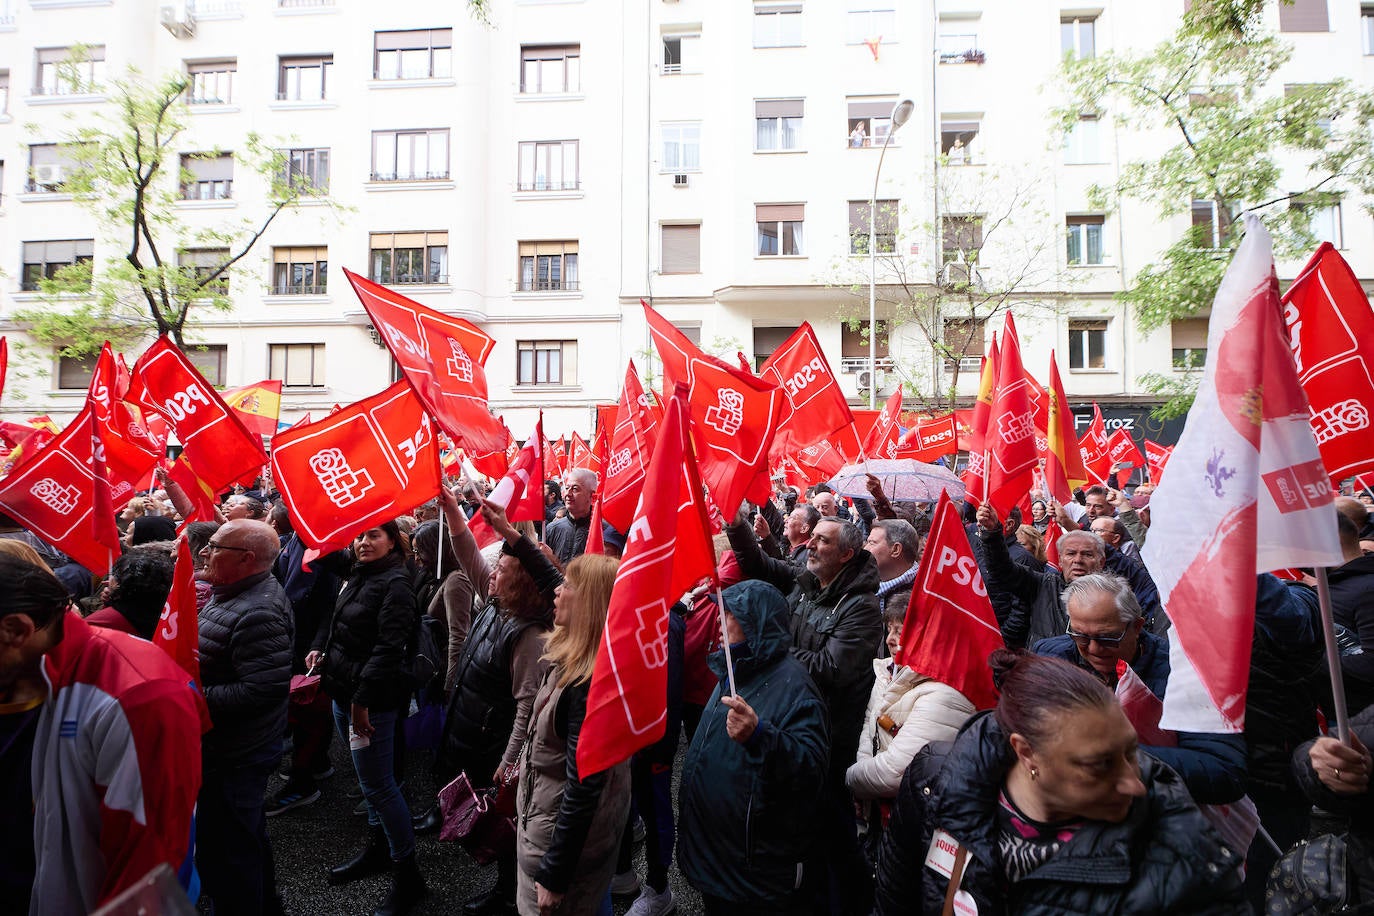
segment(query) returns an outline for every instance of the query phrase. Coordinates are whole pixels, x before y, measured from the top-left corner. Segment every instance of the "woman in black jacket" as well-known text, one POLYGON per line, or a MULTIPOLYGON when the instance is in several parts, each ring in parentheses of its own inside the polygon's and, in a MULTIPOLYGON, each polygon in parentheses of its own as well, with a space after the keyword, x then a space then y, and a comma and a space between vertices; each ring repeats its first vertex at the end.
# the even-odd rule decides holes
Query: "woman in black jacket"
POLYGON ((1001 695, 996 711, 972 717, 953 743, 928 744, 906 771, 879 854, 876 897, 878 914, 949 912, 946 901, 958 912, 1038 914, 1061 913, 1248 913, 1239 873, 1242 855, 1223 846, 1173 771, 1138 753, 1136 735, 1111 691, 1094 676, 1062 660, 1002 649, 989 657, 1001 695))
POLYGON ((415 630, 417 611, 401 535, 394 520, 360 533, 353 543, 354 563, 336 603, 326 636, 306 658, 307 666, 321 670, 323 688, 333 700, 335 724, 343 740, 350 743, 354 765, 367 805, 369 834, 366 846, 357 856, 329 871, 330 884, 343 883, 395 867, 391 891, 374 916, 398 916, 409 911, 427 890, 415 860, 415 842, 410 812, 395 780, 393 765, 397 719, 407 711, 411 685, 406 669, 407 646, 415 630))

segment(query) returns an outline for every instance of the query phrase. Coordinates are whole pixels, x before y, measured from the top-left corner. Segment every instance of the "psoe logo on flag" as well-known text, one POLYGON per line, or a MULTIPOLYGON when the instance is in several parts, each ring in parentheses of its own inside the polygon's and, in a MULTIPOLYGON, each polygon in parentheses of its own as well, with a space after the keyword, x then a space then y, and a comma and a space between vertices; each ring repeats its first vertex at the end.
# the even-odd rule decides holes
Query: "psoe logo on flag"
POLYGON ((446 361, 449 374, 460 382, 469 383, 473 382, 473 365, 471 359, 457 340, 450 338, 451 358, 446 361))
POLYGON ((1324 504, 1331 499, 1329 479, 1320 460, 1314 460, 1269 472, 1261 475, 1281 513, 1299 511, 1324 504))
POLYGON ((76 507, 79 501, 79 491, 75 486, 65 485, 49 477, 45 477, 37 482, 31 487, 30 494, 42 502, 55 512, 61 515, 70 514, 76 507))
POLYGON ((1370 424, 1369 408, 1352 398, 1328 407, 1315 414, 1312 419, 1313 431, 1317 444, 1321 445, 1342 435, 1368 428, 1370 424))
POLYGON ((667 637, 669 619, 665 602, 660 599, 636 609, 637 627, 635 637, 644 660, 645 668, 652 669, 667 665, 667 637))
POLYGON ((632 460, 631 451, 627 448, 623 448, 613 453, 610 460, 607 470, 607 476, 614 476, 619 474, 630 466, 632 460))
POLYGON ((999 432, 1002 442, 1006 444, 1013 444, 1035 436, 1035 430, 1032 413, 1027 412, 1013 415, 1004 415, 999 418, 999 432))
POLYGON ((718 405, 707 409, 705 423, 725 435, 735 435, 743 424, 743 413, 744 397, 738 390, 727 388, 718 390, 718 405))
POLYGON ((339 448, 326 448, 312 456, 309 461, 310 468, 315 474, 327 497, 339 508, 344 508, 358 501, 376 485, 366 467, 356 471, 350 467, 347 459, 339 448))

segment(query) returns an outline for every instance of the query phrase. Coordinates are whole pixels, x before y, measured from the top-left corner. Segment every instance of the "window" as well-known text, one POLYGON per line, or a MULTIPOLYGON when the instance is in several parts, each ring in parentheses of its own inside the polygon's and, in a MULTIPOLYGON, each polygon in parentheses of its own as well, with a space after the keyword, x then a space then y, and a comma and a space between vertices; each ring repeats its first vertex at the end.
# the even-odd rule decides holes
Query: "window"
POLYGON ((578 287, 578 241, 561 241, 519 242, 519 291, 576 291, 578 287))
POLYGON ((1099 118, 1097 114, 1087 113, 1080 115, 1076 123, 1065 135, 1065 164, 1082 164, 1097 163, 1101 161, 1099 147, 1099 118))
POLYGON ((848 143, 851 148, 858 148, 883 145, 890 130, 892 112, 897 103, 896 97, 864 98, 847 98, 847 116, 848 143))
POLYGON ((982 245, 983 217, 978 215, 946 215, 941 218, 942 238, 942 254, 944 263, 976 263, 982 245))
POLYGON ((663 53, 662 72, 667 74, 700 72, 699 52, 700 35, 694 34, 667 34, 662 37, 663 53))
POLYGON ((94 92, 105 75, 105 47, 101 45, 85 46, 80 55, 74 54, 74 49, 69 47, 43 48, 36 49, 36 77, 32 94, 42 96, 80 94, 94 92))
POLYGON ((660 273, 665 274, 694 274, 700 272, 700 240, 701 228, 699 224, 691 225, 662 225, 661 230, 661 264, 660 273))
POLYGON ((979 18, 959 18, 940 16, 937 26, 937 48, 940 64, 981 63, 986 59, 979 43, 979 18))
POLYGON ((974 165, 981 150, 975 143, 981 128, 980 120, 966 116, 952 115, 941 115, 941 153, 947 157, 948 166, 974 165))
POLYGON ((877 200, 876 220, 870 228, 870 201, 849 201, 849 214, 850 254, 869 254, 869 232, 872 227, 877 254, 890 254, 895 252, 899 218, 898 200, 877 200))
POLYGON ((1331 86, 1327 84, 1303 83, 1305 84, 1285 84, 1284 89, 1285 99, 1294 99, 1306 110, 1316 109, 1315 123, 1326 136, 1330 137, 1333 133, 1334 117, 1329 108, 1324 113, 1320 110, 1327 107, 1326 97, 1331 86))
POLYGON ((666 122, 661 125, 662 147, 662 157, 660 167, 663 172, 700 172, 700 142, 701 126, 700 122, 666 122))
POLYGON ((978 371, 985 348, 984 344, 986 319, 977 317, 947 318, 943 320, 942 334, 946 355, 944 365, 945 371, 952 371, 957 367, 961 371, 978 371))
POLYGON ((29 148, 29 175, 24 190, 31 192, 58 193, 63 190, 63 184, 75 164, 72 159, 67 148, 56 144, 31 144, 29 148))
POLYGON ((801 133, 804 105, 804 101, 799 99, 756 101, 756 151, 770 151, 795 150, 801 147, 802 137, 801 133))
POLYGON ((800 256, 804 254, 803 237, 804 204, 770 205, 758 204, 756 208, 757 242, 757 255, 761 257, 776 256, 800 256))
POLYGON ((580 45, 561 45, 557 46, 523 46, 521 52, 521 67, 520 92, 524 94, 553 94, 576 93, 581 91, 580 76, 580 45))
MULTIPOLYGON (((868 358, 870 349, 868 330, 870 323, 866 320, 855 322, 847 321, 841 322, 841 359, 868 358)), ((889 339, 888 322, 880 319, 877 324, 876 357, 881 360, 889 357, 889 339)))
POLYGON ((330 150, 326 148, 286 149, 283 153, 285 173, 282 180, 290 189, 308 194, 313 192, 326 193, 329 188, 329 170, 330 150))
POLYGON ((8 112, 8 103, 10 84, 10 74, 8 69, 0 70, 0 114, 4 114, 8 112))
POLYGON ((1374 55, 1374 6, 1367 5, 1361 7, 1361 31, 1363 39, 1363 52, 1367 55, 1374 55))
POLYGON ((64 278, 85 280, 84 285, 89 285, 89 267, 93 260, 94 239, 23 242, 23 258, 21 288, 26 291, 38 291, 42 280, 59 278, 59 271, 64 278), (85 264, 86 274, 76 270, 63 270, 85 264))
POLYGON ((1192 240, 1194 247, 1205 249, 1218 249, 1224 245, 1228 232, 1220 228, 1216 201, 1211 200, 1194 199, 1191 204, 1192 240))
POLYGON ((1103 244, 1104 217, 1100 215, 1073 215, 1066 218, 1067 246, 1067 264, 1073 266, 1100 265, 1104 263, 1103 244))
POLYGON ((325 387, 325 345, 320 343, 269 344, 269 378, 282 381, 284 387, 325 387))
POLYGON ((452 71, 452 30, 446 28, 403 31, 378 31, 374 37, 374 78, 380 80, 408 80, 451 77, 452 71))
POLYGON ((57 390, 88 390, 98 359, 98 355, 70 356, 58 355, 57 390))
POLYGON ((207 282, 229 258, 229 248, 201 248, 199 249, 185 249, 178 252, 178 264, 190 285, 196 289, 212 295, 226 296, 229 292, 229 278, 226 272, 207 282))
POLYGON ((449 178, 449 129, 431 129, 404 131, 373 131, 373 160, 371 177, 373 181, 409 181, 440 180, 449 178))
POLYGON ((370 280, 384 284, 439 284, 447 282, 448 233, 443 231, 400 233, 372 233, 370 237, 370 280))
POLYGON ((580 188, 579 158, 579 140, 556 140, 525 142, 520 143, 518 149, 518 165, 519 171, 517 189, 521 191, 551 191, 574 190, 580 188))
POLYGON ((233 159, 231 153, 219 154, 193 153, 181 155, 181 199, 186 200, 219 200, 230 199, 232 195, 233 159))
POLYGON ((273 285, 271 291, 273 295, 324 295, 327 291, 327 268, 328 262, 327 247, 273 247, 273 285))
POLYGON ((1095 16, 1066 16, 1061 19, 1061 54, 1080 60, 1089 59, 1095 57, 1095 16))
POLYGON ((797 47, 802 46, 802 7, 800 3, 778 3, 756 2, 754 6, 753 47, 758 48, 797 47))
POLYGON ((577 341, 526 340, 517 342, 517 385, 576 385, 577 341))
POLYGON ((332 55, 317 56, 280 57, 277 99, 289 101, 322 101, 328 97, 328 84, 333 62, 332 55))
POLYGON ((1109 321, 1104 319, 1071 319, 1069 323, 1069 368, 1078 370, 1106 368, 1106 340, 1109 321))
POLYGON ((753 328, 753 343, 754 369, 756 373, 768 359, 800 328, 796 325, 789 326, 761 327, 757 326, 753 328))
POLYGON ((188 360, 212 386, 220 387, 225 384, 225 366, 227 359, 227 345, 202 345, 191 345, 185 352, 188 360))
POLYGON ((1205 363, 1207 348, 1207 335, 1209 320, 1205 318, 1175 319, 1171 325, 1172 367, 1180 370, 1201 369, 1205 363))
POLYGON ((189 104, 229 104, 233 98, 233 85, 237 67, 235 59, 192 63, 187 64, 188 80, 187 100, 189 104))
POLYGON ((1343 233, 1341 205, 1338 201, 1330 204, 1313 201, 1305 201, 1297 197, 1291 203, 1291 207, 1307 218, 1309 230, 1317 242, 1329 242, 1338 249, 1343 248, 1343 233))
POLYGON ((1293 0, 1279 4, 1279 22, 1281 32, 1329 32, 1327 4, 1326 0, 1293 0))
POLYGON ((849 44, 863 44, 869 41, 881 41, 885 38, 890 42, 896 40, 896 14, 895 5, 891 3, 874 3, 869 0, 851 0, 847 20, 847 40, 849 44))

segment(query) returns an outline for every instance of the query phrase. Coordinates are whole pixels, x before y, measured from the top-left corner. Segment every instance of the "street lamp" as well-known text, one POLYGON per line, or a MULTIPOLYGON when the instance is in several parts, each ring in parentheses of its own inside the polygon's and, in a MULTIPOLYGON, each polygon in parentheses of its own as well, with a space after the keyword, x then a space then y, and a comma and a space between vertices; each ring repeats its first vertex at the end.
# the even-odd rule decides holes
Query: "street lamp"
POLYGON ((870 198, 869 225, 869 323, 870 409, 876 409, 877 403, 876 351, 877 347, 876 310, 876 205, 879 179, 886 150, 895 132, 910 119, 915 107, 911 99, 904 99, 896 104, 890 117, 890 125, 885 137, 875 172, 873 192, 870 198))

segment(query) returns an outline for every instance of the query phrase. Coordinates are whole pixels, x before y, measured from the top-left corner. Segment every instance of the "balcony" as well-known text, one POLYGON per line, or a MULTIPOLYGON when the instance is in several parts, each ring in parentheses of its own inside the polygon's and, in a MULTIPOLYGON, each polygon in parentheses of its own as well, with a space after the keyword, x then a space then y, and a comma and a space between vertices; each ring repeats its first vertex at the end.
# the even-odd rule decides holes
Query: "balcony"
MULTIPOLYGON (((870 369, 868 356, 862 357, 841 357, 841 374, 853 374, 870 369)), ((879 356, 876 361, 876 368, 881 371, 889 371, 893 369, 893 360, 886 356, 879 356)))
POLYGON ((580 190, 580 179, 572 179, 561 181, 555 181, 536 177, 533 181, 523 180, 517 183, 517 190, 522 192, 541 191, 573 191, 580 190))
POLYGON ((373 282, 389 286, 422 285, 442 285, 448 282, 447 273, 431 272, 429 273, 411 273, 394 276, 386 275, 369 277, 373 282))
POLYGON ((232 200, 232 180, 206 180, 184 184, 181 189, 181 200, 191 201, 232 200))
POLYGON ((533 280, 522 280, 517 288, 517 292, 541 292, 550 291, 577 292, 579 287, 577 280, 567 280, 544 278, 533 280))
POLYGON ((450 172, 446 169, 442 171, 430 172, 423 171, 407 172, 381 172, 373 171, 370 175, 370 181, 377 182, 434 181, 446 180, 450 179, 450 172))
POLYGON ((986 59, 985 51, 977 47, 977 35, 950 35, 941 37, 941 49, 939 53, 939 64, 983 64, 986 59))
POLYGON ((298 9, 307 8, 330 7, 335 6, 335 0, 277 0, 276 5, 277 9, 298 9))
POLYGON ((276 285, 269 287, 268 294, 274 296, 322 296, 327 294, 327 285, 313 285, 291 284, 289 285, 276 285))

